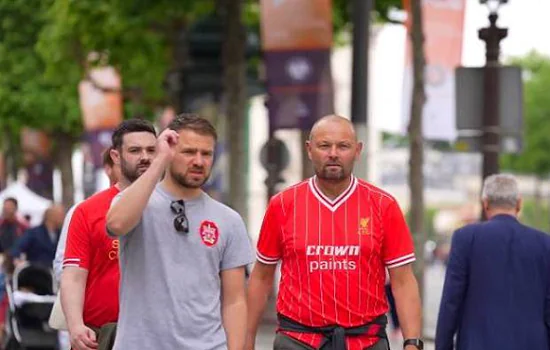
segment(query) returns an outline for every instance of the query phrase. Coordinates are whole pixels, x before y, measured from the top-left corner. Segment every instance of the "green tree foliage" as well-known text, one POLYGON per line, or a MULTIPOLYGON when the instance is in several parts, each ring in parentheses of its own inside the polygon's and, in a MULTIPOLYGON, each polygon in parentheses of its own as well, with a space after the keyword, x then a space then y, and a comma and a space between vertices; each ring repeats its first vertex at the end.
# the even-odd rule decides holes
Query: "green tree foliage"
MULTIPOLYGON (((58 149, 64 151, 65 165, 70 167, 70 154, 74 143, 82 133, 82 121, 78 97, 78 83, 83 79, 87 79, 90 68, 96 65, 112 65, 118 70, 122 77, 126 116, 142 115, 150 116, 156 107, 172 104, 182 96, 170 96, 167 84, 169 73, 180 69, 185 63, 185 52, 179 52, 186 37, 181 35, 195 21, 213 12, 218 1, 231 0, 136 0, 132 1, 118 0, 101 1, 79 0, 0 0, 0 130, 2 137, 1 145, 13 145, 17 141, 21 126, 25 125, 46 131, 55 139, 58 149)), ((349 30, 351 2, 346 0, 333 0, 335 31, 340 32, 349 30)), ((258 0, 247 0, 244 7, 244 22, 248 26, 259 30, 260 14, 258 0)), ((374 1, 378 18, 387 18, 388 9, 393 6, 400 7, 401 0, 374 1)), ((71 169, 65 169, 67 175, 71 169)))
POLYGON ((47 13, 48 21, 38 43, 38 48, 46 62, 46 73, 49 78, 54 80, 63 75, 67 63, 72 61, 77 74, 70 76, 74 87, 84 75, 90 66, 107 64, 116 67, 122 77, 125 100, 132 108, 129 113, 150 109, 167 103, 167 96, 164 83, 168 72, 177 64, 175 50, 187 25, 197 18, 214 10, 214 1, 210 0, 198 1, 194 0, 172 1, 141 0, 128 2, 123 0, 103 1, 88 1, 54 0, 47 13), (90 52, 96 53, 95 58, 90 60, 90 52))
POLYGON ((535 52, 533 52, 522 58, 512 60, 511 63, 520 65, 523 69, 525 78, 524 83, 524 149, 521 154, 513 155, 502 155, 501 160, 503 169, 509 170, 520 173, 534 174, 541 178, 547 177, 550 173, 550 135, 550 101, 548 98, 548 92, 550 89, 550 57, 544 56, 535 52))
MULTIPOLYGON (((332 0, 333 12, 333 23, 335 32, 338 33, 343 30, 347 30, 351 22, 351 16, 353 9, 353 1, 349 0, 332 0)), ((374 6, 375 19, 379 21, 386 22, 390 21, 388 16, 391 9, 402 9, 402 0, 371 0, 374 6)))
MULTIPOLYGON (((0 125, 4 130, 8 125, 12 130, 23 123, 46 130, 64 131, 79 137, 82 128, 77 91, 78 82, 85 77, 90 64, 113 64, 122 75, 126 101, 135 101, 154 107, 168 101, 164 87, 166 75, 174 65, 174 47, 182 30, 196 19, 214 11, 216 0, 140 0, 132 1, 114 0, 110 1, 32 0, 0 0, 0 110, 0 125), (97 58, 88 62, 89 52, 98 52, 97 58)), ((350 21, 351 2, 346 0, 333 0, 335 31, 348 30, 350 21)), ((248 1, 245 7, 245 23, 259 29, 259 1, 248 1)), ((401 0, 374 1, 378 17, 387 18, 388 8, 400 6, 401 0)))
POLYGON ((520 218, 523 223, 530 226, 534 227, 545 232, 550 233, 550 221, 549 208, 548 203, 544 203, 539 200, 535 199, 528 198, 524 198, 522 205, 522 209, 520 214, 520 218))
POLYGON ((70 168, 70 158, 75 135, 79 133, 81 125, 76 88, 66 79, 72 72, 73 62, 66 62, 63 74, 56 80, 49 79, 44 75, 46 63, 37 52, 36 44, 47 21, 44 11, 52 4, 52 0, 0 0, 0 127, 2 138, 0 145, 10 165, 10 173, 15 174, 18 155, 18 146, 20 131, 24 125, 45 131, 54 139, 54 159, 61 167, 64 192, 64 201, 68 204, 72 203, 72 172, 70 168))
MULTIPOLYGON (((18 133, 20 126, 25 125, 49 131, 70 132, 78 128, 79 124, 74 117, 78 112, 78 102, 75 88, 64 85, 65 81, 61 78, 55 83, 44 76, 45 62, 37 53, 35 45, 46 21, 44 11, 52 1, 48 0, 41 1, 35 0, 28 1, 22 0, 0 0, 0 102, 0 125, 14 133, 18 133), (67 119, 72 114, 73 118, 67 119)), ((69 61, 66 65, 66 69, 71 67, 69 61)), ((61 76, 66 76, 67 71, 61 76)))

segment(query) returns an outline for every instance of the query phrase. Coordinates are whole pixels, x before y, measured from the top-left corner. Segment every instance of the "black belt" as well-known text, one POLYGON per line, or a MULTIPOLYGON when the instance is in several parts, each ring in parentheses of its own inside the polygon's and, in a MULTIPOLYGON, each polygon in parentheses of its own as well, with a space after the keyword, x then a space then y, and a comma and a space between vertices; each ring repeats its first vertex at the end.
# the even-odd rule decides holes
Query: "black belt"
POLYGON ((285 331, 301 333, 312 333, 324 335, 319 350, 346 350, 346 336, 352 336, 369 335, 376 336, 382 339, 387 339, 386 327, 387 321, 386 315, 382 315, 376 318, 370 323, 359 326, 347 328, 335 325, 316 327, 306 326, 295 321, 278 313, 279 329, 285 331))

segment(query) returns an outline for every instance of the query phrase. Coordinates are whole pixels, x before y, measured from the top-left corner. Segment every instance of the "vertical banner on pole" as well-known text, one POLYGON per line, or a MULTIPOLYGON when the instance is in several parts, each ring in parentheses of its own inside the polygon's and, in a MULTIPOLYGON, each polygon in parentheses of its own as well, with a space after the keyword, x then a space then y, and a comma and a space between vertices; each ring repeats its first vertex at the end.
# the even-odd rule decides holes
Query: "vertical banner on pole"
POLYGON ((82 150, 84 155, 84 188, 85 198, 96 192, 97 188, 96 183, 96 173, 102 166, 102 152, 111 145, 111 138, 113 130, 123 119, 123 103, 121 91, 121 80, 116 70, 112 67, 102 67, 92 69, 89 74, 89 78, 80 82, 79 87, 80 105, 82 113, 85 133, 84 136, 84 142, 82 150))
POLYGON ((262 46, 264 51, 267 79, 268 100, 267 105, 272 130, 287 128, 309 129, 318 118, 333 111, 333 93, 330 63, 332 42, 333 41, 331 0, 261 0, 262 46))
MULTIPOLYGON (((422 10, 425 41, 424 48, 426 60, 425 81, 426 100, 423 113, 423 133, 425 138, 439 140, 454 140, 457 134, 455 124, 455 78, 454 69, 461 65, 462 52, 464 19, 466 0, 422 0, 422 10)), ((403 105, 403 132, 407 128, 410 117, 413 81, 412 48, 410 37, 411 23, 410 4, 411 0, 403 0, 403 4, 408 13, 407 27, 406 56, 404 78, 403 105)))
POLYGON ((27 179, 26 184, 29 189, 41 196, 49 199, 53 199, 53 165, 51 159, 51 140, 44 132, 26 127, 21 130, 21 145, 23 153, 23 159, 25 168, 27 175, 27 179))

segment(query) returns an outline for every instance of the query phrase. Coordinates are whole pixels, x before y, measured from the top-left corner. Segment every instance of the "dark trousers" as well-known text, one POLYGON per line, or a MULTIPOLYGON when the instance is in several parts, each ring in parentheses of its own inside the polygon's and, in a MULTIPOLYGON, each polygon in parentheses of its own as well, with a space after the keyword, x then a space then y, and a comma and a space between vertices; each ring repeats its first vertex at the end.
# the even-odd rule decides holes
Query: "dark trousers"
POLYGON ((108 323, 99 328, 91 327, 96 334, 96 338, 98 343, 98 350, 109 350, 113 348, 116 334, 117 323, 108 323))
MULTIPOLYGON (((281 333, 277 333, 274 342, 273 350, 317 350, 312 347, 297 340, 281 333)), ((373 345, 363 350, 389 350, 389 346, 386 339, 382 339, 373 345)))

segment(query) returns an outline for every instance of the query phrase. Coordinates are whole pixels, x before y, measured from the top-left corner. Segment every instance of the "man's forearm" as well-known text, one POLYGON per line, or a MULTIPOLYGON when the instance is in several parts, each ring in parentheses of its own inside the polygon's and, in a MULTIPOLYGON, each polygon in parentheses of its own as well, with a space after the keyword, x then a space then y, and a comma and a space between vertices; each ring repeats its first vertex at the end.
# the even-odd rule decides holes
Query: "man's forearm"
POLYGON ((247 294, 247 306, 248 310, 247 327, 247 334, 248 342, 251 346, 254 344, 259 324, 267 303, 273 284, 272 279, 267 281, 256 278, 253 275, 250 279, 247 294))
POLYGON ((120 198, 110 209, 107 214, 107 227, 110 233, 118 236, 127 234, 138 224, 145 208, 154 189, 165 170, 167 163, 167 159, 159 156, 153 160, 147 171, 142 175, 131 185, 126 189, 120 198))
POLYGON ((406 283, 392 284, 392 292, 394 296, 400 325, 404 339, 411 338, 417 338, 421 336, 422 332, 422 306, 417 283, 414 278, 410 278, 406 283))
POLYGON ((246 300, 243 298, 242 300, 228 305, 223 305, 222 313, 223 323, 227 338, 228 350, 242 350, 245 344, 247 317, 247 309, 246 300))
POLYGON ((66 319, 69 331, 75 327, 83 324, 83 310, 86 280, 87 279, 82 276, 77 275, 74 271, 69 270, 62 274, 61 285, 61 290, 60 292, 62 309, 66 319))

